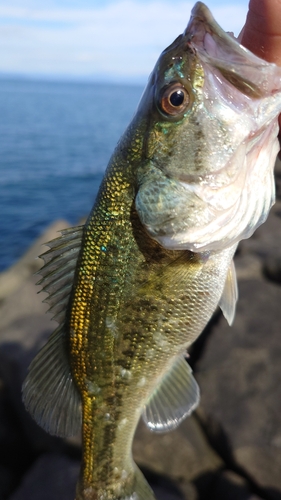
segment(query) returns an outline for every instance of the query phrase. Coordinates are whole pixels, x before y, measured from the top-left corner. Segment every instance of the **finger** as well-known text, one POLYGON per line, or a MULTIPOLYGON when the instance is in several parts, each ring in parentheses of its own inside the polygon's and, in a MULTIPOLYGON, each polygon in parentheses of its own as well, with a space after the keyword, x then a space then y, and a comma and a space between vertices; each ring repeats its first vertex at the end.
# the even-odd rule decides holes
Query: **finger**
MULTIPOLYGON (((263 59, 281 66, 281 25, 280 21, 281 17, 281 0, 250 0, 248 13, 245 25, 239 37, 241 43, 255 54, 263 59)), ((281 142, 281 114, 279 117, 279 126, 280 130, 279 137, 281 142)))
POLYGON ((273 62, 281 66, 281 25, 280 21, 281 17, 281 4, 280 0, 250 0, 249 9, 245 25, 240 37, 242 45, 243 45, 258 56, 270 62, 273 62))

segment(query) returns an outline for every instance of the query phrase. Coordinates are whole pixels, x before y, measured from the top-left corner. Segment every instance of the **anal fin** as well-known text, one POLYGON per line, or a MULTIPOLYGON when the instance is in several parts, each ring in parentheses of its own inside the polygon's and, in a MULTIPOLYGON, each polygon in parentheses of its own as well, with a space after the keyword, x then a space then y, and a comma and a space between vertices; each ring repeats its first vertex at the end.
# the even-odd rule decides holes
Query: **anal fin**
POLYGON ((182 420, 189 416, 199 403, 200 393, 198 385, 192 374, 192 371, 182 354, 176 361, 168 372, 164 377, 159 386, 154 391, 145 407, 143 414, 143 419, 150 430, 157 432, 166 432, 174 429, 180 424, 182 420))

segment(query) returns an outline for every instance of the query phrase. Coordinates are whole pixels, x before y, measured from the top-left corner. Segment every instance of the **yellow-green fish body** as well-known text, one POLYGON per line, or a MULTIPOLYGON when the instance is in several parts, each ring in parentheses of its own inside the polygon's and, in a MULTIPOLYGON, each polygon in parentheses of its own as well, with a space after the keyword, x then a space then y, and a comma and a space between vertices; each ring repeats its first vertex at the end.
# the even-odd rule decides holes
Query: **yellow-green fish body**
MULTIPOLYGON (((166 383, 167 398, 172 397, 174 392, 186 397, 188 405, 196 405, 198 396, 196 384, 188 381, 190 374, 184 355, 187 347, 197 337, 210 317, 220 298, 234 249, 223 250, 221 264, 216 257, 207 257, 187 251, 169 251, 147 236, 136 212, 134 202, 132 158, 128 167, 117 155, 103 183, 98 201, 86 225, 83 247, 71 310, 70 328, 71 336, 70 347, 73 376, 82 394, 84 421, 89 425, 83 425, 84 467, 80 486, 82 499, 84 490, 98 489, 98 498, 102 498, 103 490, 110 492, 106 498, 118 498, 124 489, 124 484, 128 484, 126 494, 132 494, 135 468, 131 458, 131 446, 135 428, 150 395, 159 384, 169 369, 174 369, 175 380, 166 383)), ((164 425, 168 429, 174 427, 184 415, 173 416, 173 411, 182 411, 185 415, 185 401, 179 398, 180 409, 166 401, 168 418, 164 425)), ((151 498, 146 490, 141 498, 151 498)), ((163 423, 160 416, 159 429, 163 423)))
POLYGON ((64 436, 77 433, 82 425, 83 458, 76 500, 151 500, 155 497, 131 457, 132 439, 141 414, 151 430, 162 432, 176 427, 198 404, 200 391, 185 359, 186 348, 199 336, 218 304, 231 324, 234 316, 237 293, 233 257, 238 241, 249 236, 266 217, 274 198, 272 169, 277 149, 275 136, 277 128, 276 117, 280 108, 281 99, 268 75, 275 75, 275 66, 260 61, 219 28, 204 5, 197 3, 186 31, 160 56, 134 118, 118 145, 109 164, 94 207, 85 226, 64 231, 61 237, 50 243, 50 250, 45 255, 41 281, 59 326, 32 363, 24 387, 24 403, 39 424, 53 434, 64 436))

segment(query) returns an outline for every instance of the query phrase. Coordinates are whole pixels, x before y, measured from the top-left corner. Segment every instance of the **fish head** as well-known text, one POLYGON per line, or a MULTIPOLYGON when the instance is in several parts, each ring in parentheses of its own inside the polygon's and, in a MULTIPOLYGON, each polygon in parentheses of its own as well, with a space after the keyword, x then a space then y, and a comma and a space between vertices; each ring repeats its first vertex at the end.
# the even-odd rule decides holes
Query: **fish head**
POLYGON ((275 159, 279 149, 277 117, 281 109, 281 68, 262 60, 243 47, 232 35, 227 33, 217 24, 209 10, 203 3, 198 2, 193 9, 187 28, 160 56, 152 73, 140 104, 137 116, 146 122, 142 156, 144 160, 138 171, 138 190, 136 198, 136 207, 142 222, 151 236, 167 249, 186 249, 197 252, 223 249, 249 237, 266 218, 275 198, 273 171, 275 159))

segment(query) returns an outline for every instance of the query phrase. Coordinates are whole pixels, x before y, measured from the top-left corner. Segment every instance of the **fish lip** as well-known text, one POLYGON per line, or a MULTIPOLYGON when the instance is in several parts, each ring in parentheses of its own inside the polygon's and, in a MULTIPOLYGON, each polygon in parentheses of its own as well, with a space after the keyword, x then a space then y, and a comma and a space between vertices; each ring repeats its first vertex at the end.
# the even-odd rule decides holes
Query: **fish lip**
POLYGON ((197 2, 194 6, 191 12, 191 16, 188 24, 183 33, 183 37, 185 38, 188 45, 193 47, 196 52, 200 52, 200 55, 206 58, 206 63, 209 59, 212 61, 222 61, 227 62, 227 57, 229 53, 235 53, 237 60, 231 64, 232 66, 241 65, 242 59, 250 65, 261 66, 267 67, 274 64, 264 61, 255 55, 239 43, 239 42, 232 34, 225 32, 221 26, 217 23, 208 7, 202 2, 197 2), (221 56, 217 56, 217 50, 212 53, 210 43, 207 43, 209 34, 214 39, 214 43, 221 53, 221 56))
POLYGON ((225 79, 248 97, 255 99, 263 98, 276 92, 280 92, 280 87, 281 69, 276 65, 259 58, 239 43, 239 40, 235 38, 233 34, 226 33, 215 20, 211 12, 205 4, 201 2, 197 2, 191 12, 190 20, 183 34, 183 41, 186 50, 193 50, 202 66, 208 71, 214 69, 220 73, 225 79))
POLYGON ((224 41, 226 41, 237 47, 237 45, 243 48, 243 54, 246 49, 237 43, 232 36, 226 33, 215 20, 209 8, 205 4, 201 2, 197 2, 194 6, 191 12, 191 16, 188 24, 183 34, 184 37, 186 37, 189 43, 195 43, 199 45, 204 43, 206 33, 219 37, 224 41))

